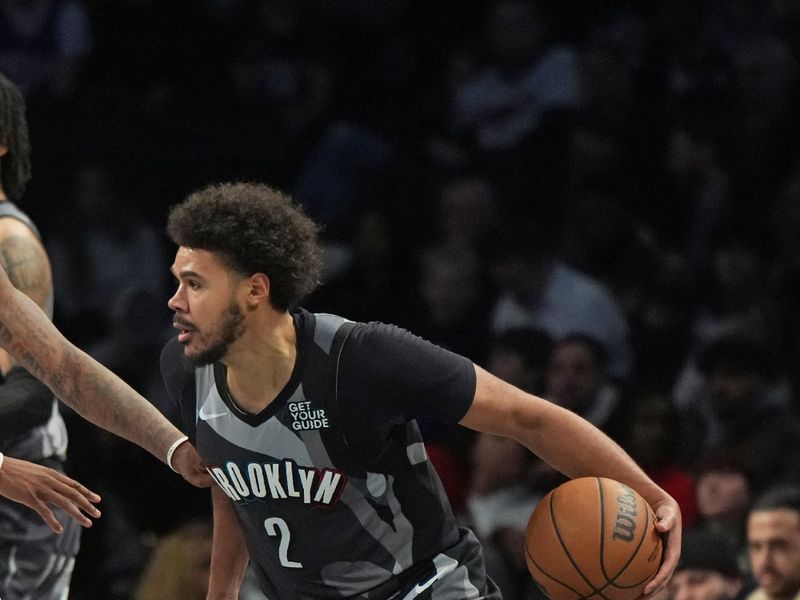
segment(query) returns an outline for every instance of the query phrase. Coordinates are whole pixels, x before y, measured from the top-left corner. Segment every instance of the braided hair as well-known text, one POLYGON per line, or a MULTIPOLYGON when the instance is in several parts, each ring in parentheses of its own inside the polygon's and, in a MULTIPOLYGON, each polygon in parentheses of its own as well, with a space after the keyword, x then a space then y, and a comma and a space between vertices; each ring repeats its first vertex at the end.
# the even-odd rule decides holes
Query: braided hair
POLYGON ((0 73, 0 143, 6 147, 7 151, 0 162, 0 176, 4 192, 11 200, 16 201, 20 199, 31 176, 30 153, 31 149, 28 128, 25 114, 26 110, 24 96, 16 85, 0 73))

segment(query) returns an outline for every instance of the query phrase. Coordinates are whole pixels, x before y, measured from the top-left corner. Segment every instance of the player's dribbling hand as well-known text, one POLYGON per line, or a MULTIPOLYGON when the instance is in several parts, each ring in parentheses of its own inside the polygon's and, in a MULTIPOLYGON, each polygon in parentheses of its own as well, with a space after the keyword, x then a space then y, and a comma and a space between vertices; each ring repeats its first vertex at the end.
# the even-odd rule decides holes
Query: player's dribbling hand
POLYGON ((649 501, 657 517, 656 528, 662 535, 665 547, 661 566, 653 579, 649 582, 644 591, 644 595, 649 597, 660 590, 665 588, 679 561, 681 549, 682 525, 682 519, 680 509, 676 501, 666 493, 656 501, 649 501))
POLYGON ((86 515, 96 518, 102 513, 93 505, 101 500, 99 496, 78 482, 59 472, 44 466, 6 456, 0 470, 0 494, 10 499, 23 504, 35 510, 57 535, 63 532, 63 528, 48 505, 54 505, 62 509, 72 518, 84 527, 90 527, 93 523, 86 515))
POLYGON ((212 483, 212 479, 206 469, 194 447, 188 442, 181 444, 175 451, 172 457, 172 465, 177 472, 188 482, 198 487, 210 487, 212 483))

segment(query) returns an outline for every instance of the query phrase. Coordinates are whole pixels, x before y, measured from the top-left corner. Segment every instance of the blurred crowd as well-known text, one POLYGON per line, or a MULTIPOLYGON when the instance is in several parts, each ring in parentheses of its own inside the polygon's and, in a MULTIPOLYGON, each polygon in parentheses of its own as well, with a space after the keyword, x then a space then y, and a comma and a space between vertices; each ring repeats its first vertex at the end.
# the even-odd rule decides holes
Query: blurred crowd
MULTIPOLYGON (((260 180, 290 192, 324 228, 325 281, 304 307, 356 319, 395 323, 471 359, 516 385, 575 411, 614 437, 681 504, 686 527, 723 537, 749 580, 745 521, 754 497, 778 482, 800 482, 800 115, 799 111, 800 4, 786 0, 675 1, 477 0, 473 2, 318 0, 3 0, 0 4, 0 70, 25 90, 35 173, 21 206, 37 221, 52 260, 56 292, 55 321, 64 333, 157 404, 164 400, 158 367, 160 348, 170 335, 171 249, 162 231, 167 208, 204 183, 227 180, 260 180)), ((149 455, 67 414, 70 436, 69 473, 104 495, 104 518, 85 534, 71 598, 129 599, 158 543, 182 525, 195 540, 209 511, 207 493, 189 489, 149 455)), ((520 549, 532 506, 562 477, 510 441, 424 421, 425 438, 455 509, 486 544, 490 570, 510 600, 536 597, 520 549)))

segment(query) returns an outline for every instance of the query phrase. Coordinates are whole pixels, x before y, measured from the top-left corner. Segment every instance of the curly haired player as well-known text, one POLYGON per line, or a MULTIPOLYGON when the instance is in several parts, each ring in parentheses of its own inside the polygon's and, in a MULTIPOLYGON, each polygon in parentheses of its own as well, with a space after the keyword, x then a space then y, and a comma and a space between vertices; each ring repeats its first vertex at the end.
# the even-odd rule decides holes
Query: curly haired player
POLYGON ((162 373, 185 430, 218 484, 212 488, 215 522, 208 599, 235 598, 250 559, 266 596, 272 599, 325 598, 425 598, 436 600, 501 597, 494 583, 486 576, 481 547, 472 532, 458 527, 437 475, 426 454, 415 418, 428 415, 481 431, 512 437, 569 476, 600 475, 620 480, 638 491, 657 512, 659 532, 669 532, 664 562, 646 592, 663 588, 677 562, 680 550, 680 512, 676 502, 652 482, 614 442, 577 415, 505 383, 469 361, 398 328, 380 323, 355 323, 334 315, 309 313, 297 306, 317 284, 320 262, 316 226, 286 195, 260 184, 222 184, 199 190, 170 211, 168 233, 178 247, 172 269, 178 288, 169 302, 179 334, 162 351, 162 373))

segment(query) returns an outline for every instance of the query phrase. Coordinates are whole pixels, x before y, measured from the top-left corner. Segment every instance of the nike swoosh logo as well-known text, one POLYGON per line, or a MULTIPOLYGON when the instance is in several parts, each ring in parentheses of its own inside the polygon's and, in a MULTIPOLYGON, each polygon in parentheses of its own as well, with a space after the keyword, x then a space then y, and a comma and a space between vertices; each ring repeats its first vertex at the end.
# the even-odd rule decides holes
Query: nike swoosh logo
POLYGON ((215 413, 209 413, 205 411, 206 407, 204 404, 199 411, 199 416, 201 420, 205 421, 225 416, 229 414, 228 411, 221 412, 215 413))
POLYGON ((437 572, 428 580, 420 584, 416 584, 414 588, 405 596, 404 600, 410 600, 417 597, 430 587, 431 587, 436 580, 440 577, 440 573, 437 572))

